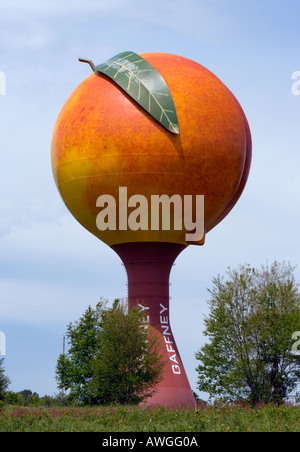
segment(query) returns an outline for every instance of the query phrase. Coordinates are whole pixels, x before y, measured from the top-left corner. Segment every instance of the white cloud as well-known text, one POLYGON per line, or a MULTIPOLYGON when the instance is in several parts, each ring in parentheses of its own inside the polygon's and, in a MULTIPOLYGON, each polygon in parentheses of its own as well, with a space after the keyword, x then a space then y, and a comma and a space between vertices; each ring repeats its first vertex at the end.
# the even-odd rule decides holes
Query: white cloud
POLYGON ((131 13, 134 19, 143 23, 147 23, 153 27, 154 35, 156 28, 161 27, 166 30, 174 30, 181 34, 192 36, 205 42, 211 40, 215 41, 227 34, 228 28, 232 27, 232 23, 222 10, 222 5, 210 2, 206 2, 197 0, 175 0, 171 1, 155 1, 151 3, 137 3, 131 13))
MULTIPOLYGON (((92 14, 98 12, 102 12, 102 13, 114 11, 121 8, 124 3, 120 0, 101 0, 100 2, 97 0, 39 0, 28 0, 25 2, 21 0, 11 0, 1 7, 1 21, 12 21, 10 22, 24 21, 28 17, 39 19, 57 17, 80 15, 79 16, 92 14)), ((129 0, 129 4, 132 2, 129 0)))
MULTIPOLYGON (((32 278, 37 272, 38 279, 47 279, 49 268, 57 278, 60 272, 64 273, 70 278, 70 271, 80 272, 82 267, 82 274, 88 277, 88 272, 95 277, 103 264, 105 269, 116 262, 118 258, 106 245, 88 232, 63 208, 53 205, 31 205, 29 202, 19 210, 13 208, 13 204, 7 207, 6 214, 1 211, 0 219, 1 223, 0 236, 2 275, 6 273, 7 265, 15 263, 15 275, 19 278, 22 271, 30 278, 30 267, 32 271, 32 278)), ((74 279, 74 285, 78 284, 78 280, 74 279)))
POLYGON ((25 48, 23 49, 40 50, 56 43, 61 45, 80 37, 81 25, 86 26, 86 34, 91 30, 87 21, 93 21, 93 27, 95 31, 98 23, 98 34, 93 37, 101 46, 106 35, 111 42, 122 41, 135 30, 143 36, 147 33, 151 34, 154 44, 158 38, 160 45, 165 45, 156 34, 156 29, 165 30, 165 37, 168 41, 166 33, 170 31, 185 36, 192 36, 205 42, 226 37, 229 29, 232 33, 233 24, 219 2, 212 4, 198 0, 167 0, 163 2, 159 0, 154 0, 150 3, 137 0, 129 0, 125 2, 118 0, 72 0, 66 0, 62 2, 58 0, 46 0, 38 2, 34 0, 24 2, 20 0, 12 0, 0 8, 1 42, 0 44, 3 50, 25 48))
POLYGON ((31 0, 24 2, 20 0, 11 0, 0 7, 0 47, 4 53, 13 50, 20 52, 21 49, 35 51, 40 51, 45 50, 54 44, 62 46, 66 42, 79 38, 77 31, 78 24, 88 18, 99 17, 99 27, 102 27, 107 15, 114 13, 118 14, 124 4, 118 0, 101 1, 85 0, 64 1, 54 0, 40 0, 42 1, 31 0))
POLYGON ((101 295, 97 291, 86 286, 82 286, 81 290, 67 285, 54 283, 33 281, 12 279, 2 279, 0 282, 1 304, 1 317, 2 321, 12 321, 16 323, 30 324, 40 326, 50 326, 54 324, 66 324, 80 317, 90 303, 94 307, 101 295))

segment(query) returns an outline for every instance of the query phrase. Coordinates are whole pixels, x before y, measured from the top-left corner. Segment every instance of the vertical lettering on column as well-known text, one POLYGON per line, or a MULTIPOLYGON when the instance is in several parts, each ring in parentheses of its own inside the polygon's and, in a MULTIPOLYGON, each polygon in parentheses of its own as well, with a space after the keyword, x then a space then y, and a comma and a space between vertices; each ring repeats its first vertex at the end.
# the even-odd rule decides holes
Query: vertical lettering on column
POLYGON ((169 354, 169 359, 172 363, 172 372, 175 374, 181 374, 181 371, 176 352, 173 346, 174 342, 173 343, 172 338, 171 331, 169 321, 168 308, 164 307, 161 303, 160 306, 160 325, 161 329, 164 339, 166 347, 166 349, 169 354))
POLYGON ((139 307, 141 312, 143 312, 143 317, 141 321, 141 327, 145 328, 143 329, 148 329, 150 321, 149 312, 149 307, 141 305, 142 304, 138 303, 138 307, 139 307))

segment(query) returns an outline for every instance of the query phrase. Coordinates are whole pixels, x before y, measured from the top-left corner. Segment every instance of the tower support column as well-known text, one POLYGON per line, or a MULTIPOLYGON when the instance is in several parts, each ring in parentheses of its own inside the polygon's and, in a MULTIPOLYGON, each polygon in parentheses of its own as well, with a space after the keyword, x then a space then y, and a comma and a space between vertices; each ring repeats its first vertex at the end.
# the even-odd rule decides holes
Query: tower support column
POLYGON ((112 246, 123 262, 128 276, 128 297, 129 309, 138 305, 144 314, 144 321, 149 323, 157 332, 160 342, 160 351, 165 362, 162 381, 158 384, 156 393, 146 401, 146 405, 179 406, 195 406, 195 401, 170 325, 169 281, 171 269, 177 257, 187 247, 179 244, 158 242, 141 242, 137 243, 125 243, 112 246))

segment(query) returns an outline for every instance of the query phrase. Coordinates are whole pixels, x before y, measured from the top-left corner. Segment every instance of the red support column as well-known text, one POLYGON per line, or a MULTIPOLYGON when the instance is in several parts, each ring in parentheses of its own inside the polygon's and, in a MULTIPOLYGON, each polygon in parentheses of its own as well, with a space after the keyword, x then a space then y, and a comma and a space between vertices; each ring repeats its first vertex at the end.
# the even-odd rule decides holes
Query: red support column
POLYGON ((126 269, 128 278, 128 298, 129 308, 138 304, 145 314, 144 318, 156 329, 159 334, 161 342, 161 352, 166 362, 162 381, 158 384, 157 391, 152 397, 147 400, 147 405, 179 406, 195 406, 195 400, 181 360, 170 325, 169 294, 169 279, 171 269, 177 257, 186 247, 178 244, 154 242, 141 242, 137 243, 127 243, 111 246, 122 260, 126 269))

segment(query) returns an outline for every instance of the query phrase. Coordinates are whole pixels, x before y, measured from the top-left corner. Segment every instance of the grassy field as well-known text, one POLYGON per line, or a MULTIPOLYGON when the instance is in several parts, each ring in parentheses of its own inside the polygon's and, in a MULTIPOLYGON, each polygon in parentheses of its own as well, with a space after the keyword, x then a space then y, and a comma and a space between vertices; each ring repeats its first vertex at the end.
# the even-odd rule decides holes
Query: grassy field
POLYGON ((213 407, 201 407, 195 410, 190 409, 170 410, 161 407, 157 408, 133 407, 119 407, 115 406, 91 408, 49 408, 15 407, 11 406, 0 411, 0 432, 170 432, 300 432, 300 407, 284 406, 279 407, 273 406, 267 406, 254 409, 237 406, 213 407))

